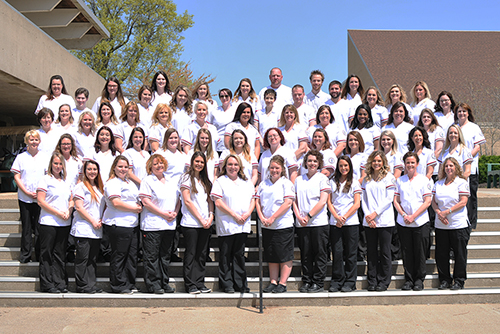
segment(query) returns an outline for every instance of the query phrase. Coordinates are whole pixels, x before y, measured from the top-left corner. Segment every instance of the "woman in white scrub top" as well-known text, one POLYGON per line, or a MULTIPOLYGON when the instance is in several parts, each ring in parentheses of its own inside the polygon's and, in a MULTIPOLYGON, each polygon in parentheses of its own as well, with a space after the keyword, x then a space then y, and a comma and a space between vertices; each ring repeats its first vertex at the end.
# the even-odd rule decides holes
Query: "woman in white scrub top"
POLYGON ((299 246, 301 254, 302 282, 303 283, 298 292, 304 292, 315 293, 324 291, 324 281, 326 276, 327 264, 327 249, 329 230, 328 218, 326 204, 328 196, 331 191, 328 179, 325 175, 319 172, 323 166, 323 155, 318 151, 314 150, 310 150, 304 158, 305 164, 307 168, 307 174, 301 175, 296 178, 295 183, 296 200, 293 205, 296 221, 295 225, 299 241, 299 246))
POLYGON ((167 162, 164 157, 158 154, 153 154, 148 160, 146 164, 146 170, 148 174, 141 183, 139 192, 139 196, 144 207, 140 217, 140 227, 142 235, 144 270, 144 278, 146 286, 148 292, 157 294, 172 293, 176 290, 169 285, 169 276, 168 272, 176 228, 176 218, 180 208, 180 203, 177 183, 165 176, 165 171, 167 166, 167 162))
POLYGON ((258 215, 262 226, 263 243, 265 252, 265 261, 269 262, 270 284, 262 291, 266 293, 283 293, 287 291, 287 282, 292 270, 294 254, 294 220, 293 216, 292 205, 295 199, 295 188, 293 183, 286 178, 286 169, 283 157, 276 155, 271 159, 269 169, 270 173, 270 177, 261 182, 258 189, 256 206, 258 215))
POLYGON ((92 110, 96 115, 103 101, 109 101, 113 108, 115 118, 117 119, 121 114, 122 110, 129 101, 123 94, 119 80, 115 77, 111 77, 106 80, 105 86, 102 91, 101 96, 97 98, 92 108, 92 110))
POLYGON ((224 292, 229 293, 239 292, 244 293, 250 292, 247 281, 244 253, 246 239, 251 230, 250 218, 255 206, 255 192, 253 184, 243 173, 241 160, 238 156, 230 155, 224 160, 220 177, 215 181, 210 195, 215 204, 216 210, 216 228, 219 241, 220 256, 219 265, 219 289, 224 292))
POLYGON ((179 134, 175 128, 169 128, 165 133, 163 140, 162 148, 158 150, 158 154, 164 156, 168 163, 166 171, 166 176, 169 178, 174 179, 178 182, 182 174, 185 172, 186 164, 188 164, 188 159, 186 154, 182 152, 181 147, 179 134))
POLYGON ((159 150, 163 142, 163 139, 166 131, 173 126, 171 122, 172 116, 171 108, 166 104, 161 103, 156 106, 156 108, 152 117, 152 125, 149 129, 148 135, 149 143, 152 152, 159 150))
POLYGON ((129 173, 128 177, 139 187, 142 181, 148 174, 146 168, 146 164, 151 155, 148 152, 144 150, 146 146, 146 139, 144 131, 141 127, 137 127, 132 130, 128 142, 127 150, 124 151, 123 154, 129 160, 130 166, 129 173))
POLYGON ((102 180, 100 176, 98 163, 91 160, 84 161, 82 172, 82 182, 78 184, 75 188, 73 197, 75 205, 75 212, 70 233, 75 239, 76 254, 75 259, 75 270, 76 292, 93 294, 102 292, 102 289, 97 287, 96 282, 97 257, 99 253, 100 243, 102 236, 101 206, 104 189, 102 180))
POLYGON ((39 102, 35 111, 36 115, 41 109, 46 108, 50 109, 54 113, 58 112, 59 108, 62 104, 66 104, 70 105, 72 111, 76 107, 75 103, 73 99, 67 92, 63 79, 60 75, 55 75, 50 78, 50 82, 46 93, 40 97, 39 102))
POLYGON ((75 145, 77 152, 77 154, 80 159, 84 159, 85 157, 89 157, 93 155, 95 141, 96 137, 95 136, 96 132, 95 119, 91 111, 85 111, 79 116, 78 126, 78 130, 72 134, 75 140, 75 145))
POLYGON ((408 135, 411 130, 414 126, 410 123, 411 119, 407 108, 402 102, 396 102, 392 107, 390 113, 387 125, 381 130, 389 130, 393 132, 397 140, 398 144, 398 151, 404 155, 408 150, 407 144, 408 140, 408 135))
POLYGON ((251 151, 248 142, 246 135, 241 129, 237 129, 233 131, 229 144, 229 148, 223 151, 220 156, 219 165, 219 170, 224 160, 228 155, 233 154, 239 156, 242 162, 243 166, 242 166, 245 176, 252 181, 252 184, 256 185, 258 180, 258 160, 251 151))
POLYGON ((39 270, 40 284, 40 288, 42 292, 55 293, 67 293, 67 275, 65 262, 67 243, 71 225, 71 216, 73 209, 72 193, 69 185, 65 181, 66 174, 65 165, 65 161, 61 154, 54 152, 50 160, 46 175, 40 180, 37 190, 37 198, 38 204, 41 208, 39 226, 40 248, 39 270))
POLYGON ((102 219, 104 226, 104 233, 108 235, 111 249, 110 266, 110 282, 112 293, 131 294, 138 289, 136 288, 137 258, 139 229, 138 214, 142 212, 142 207, 139 202, 139 191, 137 187, 128 177, 129 163, 126 157, 119 155, 115 159, 111 167, 110 178, 105 184, 104 189, 104 198, 106 202, 106 207, 102 219))
POLYGON ((434 110, 435 106, 435 102, 431 98, 430 90, 427 84, 423 81, 419 81, 412 87, 411 94, 413 99, 412 108, 412 124, 416 125, 420 117, 420 114, 423 109, 428 108, 434 110))

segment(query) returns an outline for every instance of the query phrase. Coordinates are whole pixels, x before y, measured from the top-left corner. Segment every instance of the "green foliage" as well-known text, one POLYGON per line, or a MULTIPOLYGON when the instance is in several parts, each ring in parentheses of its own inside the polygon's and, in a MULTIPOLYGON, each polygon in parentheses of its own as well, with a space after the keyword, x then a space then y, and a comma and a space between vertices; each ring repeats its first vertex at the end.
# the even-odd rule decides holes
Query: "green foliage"
POLYGON ((85 0, 88 6, 108 30, 111 37, 98 43, 93 49, 73 51, 75 55, 104 78, 115 76, 123 83, 127 82, 131 83, 146 76, 157 68, 168 67, 179 68, 184 64, 178 59, 183 49, 181 43, 184 38, 180 34, 193 25, 192 15, 185 12, 178 16, 176 5, 170 0, 85 0))
MULTIPOLYGON (((500 156, 494 156, 496 155, 491 156, 481 155, 479 159, 479 183, 486 183, 487 181, 487 163, 498 163, 500 164, 500 156)), ((493 167, 492 165, 492 170, 500 170, 500 165, 495 165, 493 167)))

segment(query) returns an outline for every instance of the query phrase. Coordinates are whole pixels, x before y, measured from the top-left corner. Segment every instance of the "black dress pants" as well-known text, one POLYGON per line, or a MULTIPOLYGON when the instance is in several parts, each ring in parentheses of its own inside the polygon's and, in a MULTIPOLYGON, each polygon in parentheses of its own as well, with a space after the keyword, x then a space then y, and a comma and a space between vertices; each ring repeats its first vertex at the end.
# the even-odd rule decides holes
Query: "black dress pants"
POLYGON ((358 238, 359 225, 344 226, 340 228, 334 225, 330 225, 330 242, 332 249, 332 278, 330 286, 336 287, 339 289, 344 286, 353 288, 356 286, 357 272, 357 260, 358 238))
POLYGON ((469 226, 465 228, 448 230, 435 228, 435 233, 436 245, 435 254, 439 280, 441 282, 445 281, 451 284, 453 280, 463 286, 467 277, 466 273, 467 257, 467 246, 470 235, 470 231, 469 226), (453 250, 455 259, 454 261, 453 278, 450 273, 450 250, 453 250))
POLYGON ((324 287, 324 281, 326 276, 328 255, 327 252, 327 247, 329 235, 329 225, 323 225, 325 226, 305 227, 301 227, 296 229, 298 237, 301 257, 302 277, 303 283, 316 284, 320 287, 324 287))
POLYGON ((169 281, 168 269, 170 261, 172 245, 175 233, 175 230, 162 230, 160 231, 142 231, 143 260, 144 270, 144 278, 146 286, 148 292, 153 292, 156 290, 164 289, 168 285, 169 281))
POLYGON ((74 237, 76 253, 74 264, 75 271, 76 289, 77 292, 81 292, 88 293, 96 289, 96 274, 97 258, 99 251, 100 239, 78 237, 74 237))
POLYGON ((44 225, 39 225, 40 251, 39 268, 40 288, 43 293, 54 288, 58 290, 67 289, 67 278, 65 258, 68 237, 71 226, 60 227, 44 225))
POLYGON ((219 264, 219 289, 223 291, 228 288, 233 288, 235 291, 244 292, 248 289, 244 255, 245 245, 248 234, 246 233, 240 233, 228 236, 218 236, 220 253, 219 264))
POLYGON ((199 290, 205 287, 205 282, 204 284, 206 268, 205 269, 207 250, 211 229, 182 227, 182 232, 185 239, 186 245, 183 262, 184 276, 184 281, 186 292, 189 292, 190 289, 197 289, 199 290))
POLYGON ((420 227, 408 227, 397 224, 398 233, 401 240, 403 255, 403 263, 405 279, 415 285, 420 285, 424 282, 426 274, 426 257, 429 241, 429 237, 430 223, 428 222, 420 227))
POLYGON ((35 258, 38 262, 40 253, 39 232, 38 230, 40 213, 41 209, 37 203, 26 203, 19 200, 20 217, 22 230, 21 233, 21 243, 20 256, 19 260, 22 264, 30 261, 32 257, 33 244, 35 249, 35 258), (34 236, 34 242, 33 239, 33 234, 34 236))
POLYGON ((367 261, 368 265, 367 272, 367 280, 369 286, 375 286, 380 285, 387 288, 391 281, 391 269, 392 265, 391 252, 391 239, 394 227, 383 227, 375 228, 365 227, 365 229, 367 240, 367 261))
POLYGON ((124 227, 104 225, 104 230, 108 235, 111 248, 110 265, 110 283, 112 292, 120 292, 133 289, 135 286, 137 267, 138 231, 138 227, 124 227))

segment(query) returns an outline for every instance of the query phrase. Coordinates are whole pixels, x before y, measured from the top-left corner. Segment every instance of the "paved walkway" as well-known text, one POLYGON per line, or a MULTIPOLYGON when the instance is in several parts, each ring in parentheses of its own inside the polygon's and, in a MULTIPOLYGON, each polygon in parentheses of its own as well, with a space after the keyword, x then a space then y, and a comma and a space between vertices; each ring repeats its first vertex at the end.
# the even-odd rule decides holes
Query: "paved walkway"
POLYGON ((142 333, 215 333, 219 334, 232 333, 390 333, 496 333, 500 327, 500 304, 472 304, 468 305, 457 304, 453 305, 352 306, 312 307, 271 307, 264 310, 264 314, 259 314, 257 309, 251 308, 28 308, 0 308, 0 332, 12 334, 21 333, 142 333))

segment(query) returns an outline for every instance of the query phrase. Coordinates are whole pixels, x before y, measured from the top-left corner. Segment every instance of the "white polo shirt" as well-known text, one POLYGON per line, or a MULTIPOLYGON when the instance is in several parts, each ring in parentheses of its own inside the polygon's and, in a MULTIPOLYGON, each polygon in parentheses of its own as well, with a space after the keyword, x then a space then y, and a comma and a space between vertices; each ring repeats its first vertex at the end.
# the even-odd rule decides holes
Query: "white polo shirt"
MULTIPOLYGON (((119 119, 120 116, 122 111, 122 107, 119 102, 117 97, 115 97, 110 103, 113 108, 116 119, 119 119)), ((92 110, 97 116, 101 102, 102 97, 100 95, 96 100, 92 108, 92 110)), ((126 105, 129 101, 125 96, 124 99, 124 105, 126 105)))
POLYGON ((402 154, 404 155, 408 150, 407 144, 409 136, 410 131, 415 127, 411 124, 406 122, 403 122, 396 127, 395 128, 394 123, 393 123, 386 125, 381 131, 388 130, 392 131, 395 136, 398 143, 398 151, 402 154))
MULTIPOLYGON (((64 211, 68 211, 69 203, 72 193, 70 187, 64 180, 60 179, 59 180, 52 176, 48 175, 44 175, 38 184, 37 192, 46 192, 45 202, 49 205, 57 210, 64 211)), ((49 226, 62 227, 71 225, 71 219, 64 220, 47 212, 42 207, 40 214, 40 225, 45 225, 49 226)))
POLYGON ((93 115, 94 119, 94 122, 97 118, 97 114, 96 114, 90 109, 86 107, 85 109, 81 110, 80 110, 75 107, 75 108, 72 109, 72 115, 74 119, 74 122, 78 124, 79 120, 80 117, 82 113, 88 111, 93 115))
POLYGON ((472 156, 469 149, 467 147, 459 145, 454 151, 450 153, 450 147, 449 147, 445 150, 443 150, 441 154, 437 160, 441 164, 447 159, 445 158, 451 157, 455 158, 458 162, 462 169, 463 172, 466 164, 472 164, 473 160, 472 156))
POLYGON ((58 128, 53 125, 52 126, 51 131, 48 132, 50 133, 45 132, 42 128, 35 130, 39 133, 40 137, 40 143, 38 147, 38 150, 46 153, 47 154, 52 155, 52 154, 55 149, 60 138, 64 133, 58 128))
POLYGON ((192 112, 190 116, 187 112, 186 112, 184 107, 180 109, 176 107, 175 110, 172 107, 172 120, 171 120, 173 127, 180 133, 178 134, 182 134, 184 130, 188 127, 191 122, 196 116, 194 112, 192 112))
POLYGON ((434 151, 425 147, 422 150, 421 154, 419 156, 419 163, 417 167, 417 173, 425 176, 427 173, 427 167, 432 167, 433 169, 437 165, 437 161, 435 156, 434 155, 434 151))
MULTIPOLYGON (((298 208, 302 216, 306 216, 320 200, 321 194, 322 192, 330 193, 331 191, 330 185, 328 179, 324 174, 318 172, 310 178, 306 174, 298 176, 295 181, 295 191, 298 208)), ((312 227, 328 225, 327 207, 325 205, 318 214, 317 214, 311 218, 306 227, 312 227)), ((304 227, 296 220, 295 226, 299 228, 304 227)))
MULTIPOLYGON (((357 180, 353 179, 351 186, 348 192, 344 192, 347 181, 340 183, 340 187, 338 190, 335 180, 331 178, 330 182, 331 190, 331 195, 332 203, 338 215, 342 216, 345 215, 354 204, 354 196, 357 194, 362 194, 362 190, 360 185, 357 180)), ((355 213, 348 218, 344 224, 346 226, 359 225, 359 219, 356 211, 355 213)), ((337 221, 332 214, 330 217, 330 225, 336 225, 337 221)))
MULTIPOLYGON (((251 105, 253 113, 255 114, 257 111, 262 109, 262 105, 265 105, 265 101, 264 103, 261 103, 259 96, 256 96, 252 102, 250 96, 248 96, 246 100, 243 100, 241 96, 239 96, 237 101, 235 102, 234 103, 234 108, 236 111, 237 106, 243 102, 245 102, 251 105)), ((234 114, 233 112, 233 116, 234 118, 234 114)))
POLYGON ((146 164, 151 155, 148 152, 143 150, 140 152, 133 148, 130 148, 123 152, 123 156, 125 156, 129 161, 129 168, 131 168, 134 175, 138 177, 141 181, 148 175, 146 169, 146 164))
MULTIPOLYGON (((182 194, 183 189, 188 189, 190 193, 192 202, 195 207, 196 211, 205 219, 209 219, 209 213, 208 196, 203 185, 199 180, 195 178, 197 194, 191 190, 192 186, 190 178, 188 174, 183 174, 180 181, 179 186, 179 190, 182 194)), ((181 220, 180 225, 184 227, 195 228, 203 228, 202 225, 188 209, 181 194, 180 196, 182 203, 181 211, 183 215, 181 220)))
POLYGON ((124 181, 117 177, 114 177, 106 182, 104 186, 104 196, 107 206, 102 219, 102 223, 110 226, 114 225, 122 227, 132 228, 138 226, 138 214, 131 212, 127 212, 116 209, 110 200, 117 198, 128 204, 133 205, 137 204, 139 200, 139 191, 135 184, 131 181, 124 181))
POLYGON ((103 182, 105 183, 109 178, 111 167, 116 157, 120 155, 120 154, 117 150, 115 155, 113 155, 111 150, 108 150, 105 154, 101 151, 100 151, 96 153, 94 149, 93 155, 92 155, 91 159, 95 161, 99 164, 100 170, 100 174, 103 182))
MULTIPOLYGON (((363 191, 362 202, 362 206, 365 216, 374 212, 376 212, 378 216, 374 219, 377 227, 390 227, 395 226, 394 214, 392 206, 395 190, 395 179, 392 173, 388 173, 383 179, 377 182, 373 180, 367 181, 365 177, 361 186, 363 191)), ((363 220, 363 226, 368 226, 365 217, 363 220)))
MULTIPOLYGON (((396 187, 395 196, 399 196, 401 206, 406 214, 411 215, 419 209, 424 202, 426 197, 432 196, 433 181, 428 179, 425 175, 417 174, 413 180, 409 180, 408 175, 404 175, 396 180, 396 187)), ((403 217, 398 212, 397 221, 398 224, 404 227, 419 227, 430 221, 429 220, 428 210, 424 210, 424 212, 416 218, 412 224, 406 224, 403 217)))
POLYGON ((186 165, 188 163, 187 159, 188 159, 186 154, 176 150, 174 154, 169 150, 158 149, 157 153, 162 155, 167 161, 168 165, 165 176, 170 179, 174 180, 176 184, 179 182, 180 178, 185 171, 186 165))
POLYGON ((388 120, 389 114, 387 110, 384 106, 379 105, 375 105, 374 108, 371 109, 372 115, 373 120, 375 125, 380 129, 382 128, 382 123, 387 122, 388 120))
POLYGON ((349 154, 346 154, 351 160, 353 167, 353 176, 354 180, 358 180, 361 178, 361 174, 364 169, 365 171, 365 165, 369 156, 364 153, 358 153, 353 156, 349 154))
MULTIPOLYGON (((224 111, 221 106, 214 110, 207 118, 207 122, 215 126, 217 130, 220 140, 218 143, 216 150, 218 151, 222 151, 225 149, 224 142, 224 138, 225 134, 226 126, 233 121, 236 110, 237 104, 233 104, 227 109, 229 110, 224 111)), ((258 103, 259 107, 260 105, 259 101, 258 103)))
MULTIPOLYGON (((197 136, 199 131, 202 127, 197 122, 193 120, 189 126, 185 129, 182 135, 181 140, 184 145, 194 146, 196 142, 197 136)), ((214 151, 216 151, 220 140, 217 129, 214 125, 206 123, 207 127, 211 135, 212 139, 212 147, 214 151)))
POLYGON ((390 169, 392 173, 395 173, 396 169, 398 169, 402 171, 404 170, 403 156, 401 153, 397 152, 394 154, 390 154, 390 152, 388 156, 386 153, 386 158, 387 158, 390 169))
POLYGON ((292 94, 292 89, 289 87, 282 84, 277 88, 273 88, 272 86, 268 86, 261 89, 259 93, 259 99, 261 103, 261 109, 265 109, 265 103, 264 94, 267 89, 273 89, 276 93, 276 99, 275 104, 278 105, 283 106, 287 104, 291 104, 293 103, 292 94))
POLYGON ((434 114, 438 121, 439 125, 443 128, 444 134, 446 136, 448 130, 451 125, 455 123, 454 118, 454 114, 452 110, 446 117, 440 110, 439 112, 435 112, 434 114))
POLYGON ((169 105, 172 99, 172 95, 167 93, 165 93, 161 95, 159 95, 157 91, 155 91, 152 98, 151 102, 153 113, 157 106, 157 105, 161 103, 169 105))
MULTIPOLYGON (((207 173, 209 178, 212 183, 214 182, 215 174, 215 169, 219 168, 219 163, 220 159, 218 154, 215 150, 213 153, 213 158, 209 159, 206 157, 206 153, 205 152, 205 156, 207 159, 207 163, 206 161, 207 167, 207 173)), ((187 172, 191 165, 191 159, 194 153, 194 149, 191 149, 187 154, 185 167, 187 172)))
MULTIPOLYGON (((330 124, 324 129, 327 133, 329 137, 330 145, 331 143, 333 150, 342 143, 346 143, 347 133, 339 126, 337 122, 333 123, 335 124, 330 124)), ((308 134, 309 142, 312 143, 313 141, 314 132, 318 129, 323 129, 322 125, 317 124, 308 128, 308 134)))
POLYGON ((297 162, 295 158, 295 153, 288 148, 281 146, 273 154, 269 148, 261 154, 259 162, 259 168, 258 172, 262 180, 269 178, 268 171, 269 166, 271 158, 276 155, 279 155, 283 157, 285 161, 285 167, 287 168, 286 173, 288 179, 289 177, 289 172, 291 168, 298 167, 297 162))
POLYGON ((264 137, 267 130, 274 127, 278 127, 278 123, 281 115, 281 112, 275 107, 268 113, 266 113, 266 109, 265 108, 256 112, 255 115, 255 121, 258 122, 259 126, 259 132, 262 137, 264 137))
POLYGON ((381 133, 380 128, 375 125, 371 126, 373 127, 368 128, 364 128, 360 130, 358 129, 353 129, 353 131, 358 131, 361 135, 363 139, 365 145, 365 149, 364 151, 367 155, 371 154, 374 150, 374 141, 380 139, 380 135, 381 133))
MULTIPOLYGON (((243 166, 243 171, 246 177, 251 180, 252 176, 252 173, 254 168, 258 169, 258 161, 255 156, 253 152, 250 152, 251 160, 247 161, 242 152, 239 156, 242 162, 243 166)), ((227 156, 231 154, 229 150, 225 149, 227 150, 222 151, 219 161, 219 168, 222 166, 223 162, 227 156)))
MULTIPOLYGON (((240 215, 245 213, 249 210, 252 199, 254 199, 255 191, 253 184, 250 180, 245 181, 239 178, 233 181, 226 175, 225 175, 218 178, 213 184, 212 191, 210 195, 214 203, 218 200, 222 200, 231 210, 240 215)), ((216 224, 217 236, 227 236, 242 233, 250 233, 251 228, 250 217, 248 217, 244 224, 237 224, 232 217, 216 207, 216 224)))
POLYGON ((330 100, 330 95, 321 90, 317 93, 319 94, 314 94, 312 91, 306 95, 305 99, 305 103, 314 108, 316 111, 329 100, 330 100))
POLYGON ((134 127, 130 126, 128 122, 124 121, 117 126, 115 132, 113 132, 115 138, 118 138, 122 140, 122 147, 125 151, 126 150, 128 145, 131 134, 135 127, 141 127, 144 131, 145 135, 144 139, 146 143, 148 140, 148 134, 147 130, 148 130, 144 124, 140 123, 139 123, 134 127))
POLYGON ((314 120, 316 120, 316 110, 312 107, 304 103, 297 109, 299 116, 299 121, 306 129, 309 127, 309 123, 314 120))
POLYGON ((69 95, 65 94, 61 94, 59 97, 55 97, 51 100, 48 100, 48 98, 45 94, 40 97, 39 102, 35 111, 36 115, 43 108, 47 108, 51 110, 54 114, 54 119, 58 119, 59 110, 60 106, 64 104, 70 105, 70 109, 77 108, 73 98, 69 95))
POLYGON ((139 115, 141 123, 143 123, 149 130, 151 127, 153 122, 152 117, 154 113, 155 109, 152 105, 151 102, 146 110, 140 103, 136 103, 139 110, 139 115))
MULTIPOLYGON (((327 149, 325 150, 321 150, 320 152, 323 156, 323 162, 324 164, 323 169, 319 170, 321 171, 325 168, 333 170, 332 175, 333 177, 333 172, 335 171, 337 163, 337 157, 332 149, 327 149)), ((302 158, 299 165, 300 167, 300 174, 306 174, 307 172, 306 165, 305 167, 305 163, 302 158)))
MULTIPOLYGON (((468 122, 463 126, 461 128, 466 145, 472 153, 475 145, 481 145, 486 143, 486 140, 480 127, 476 123, 468 122)), ((473 155, 473 160, 471 168, 471 174, 478 174, 479 151, 474 157, 473 155)))
MULTIPOLYGON (((99 221, 101 217, 101 213, 104 208, 104 201, 102 201, 103 194, 96 188, 97 201, 92 200, 91 192, 88 189, 83 183, 79 183, 74 190, 74 200, 82 201, 83 207, 90 216, 99 221)), ((96 230, 91 223, 81 216, 79 212, 75 210, 70 234, 75 237, 98 239, 102 239, 103 232, 102 228, 96 230)))
MULTIPOLYGON (((460 196, 470 196, 469 182, 457 176, 452 183, 448 185, 445 185, 446 177, 436 182, 433 189, 433 199, 437 204, 440 211, 447 211, 460 201, 460 196)), ((438 215, 436 213, 435 228, 448 230, 465 228, 469 226, 467 206, 464 206, 463 208, 448 215, 447 216, 449 224, 447 225, 443 224, 439 219, 438 215)))
POLYGON ((169 127, 164 127, 162 124, 158 123, 159 124, 152 125, 149 129, 148 136, 148 140, 151 142, 158 142, 160 147, 163 145, 164 136, 169 127))
POLYGON ((75 141, 75 147, 77 151, 77 155, 82 159, 91 157, 95 151, 94 144, 95 146, 96 136, 91 133, 89 133, 88 137, 85 133, 81 133, 77 131, 77 132, 73 133, 72 135, 75 141))
POLYGON ((252 152, 255 152, 255 147, 256 141, 261 139, 260 133, 259 132, 253 125, 249 124, 248 124, 246 129, 239 121, 230 123, 226 126, 225 135, 226 136, 232 137, 231 136, 234 130, 239 129, 243 131, 247 137, 248 143, 252 152))
POLYGON ((413 123, 414 125, 418 124, 419 119, 421 113, 423 109, 428 108, 432 111, 436 110, 435 109, 435 102, 429 98, 425 98, 417 104, 412 104, 412 111, 413 123))
MULTIPOLYGON (((175 211, 176 206, 180 196, 175 180, 165 178, 165 183, 163 183, 153 174, 147 176, 142 180, 139 192, 139 198, 142 199, 147 198, 162 211, 175 211)), ((174 230, 176 229, 176 219, 169 221, 151 212, 145 207, 144 208, 140 215, 140 227, 142 231, 151 231, 174 230)))
POLYGON ((288 132, 285 125, 280 127, 279 128, 284 136, 285 140, 285 144, 284 146, 290 149, 295 152, 299 147, 300 143, 305 141, 307 144, 308 138, 306 131, 306 127, 301 124, 295 124, 290 128, 288 132))
POLYGON ((349 106, 349 102, 341 98, 336 104, 330 99, 324 104, 329 105, 335 120, 335 123, 339 125, 346 133, 349 131, 349 113, 350 111, 349 106))
MULTIPOLYGON (((286 199, 295 200, 295 187, 293 183, 285 177, 282 177, 274 183, 269 179, 262 181, 259 186, 256 196, 260 201, 262 212, 266 218, 270 217, 282 206, 286 199)), ((293 227, 294 221, 292 206, 290 207, 283 216, 275 220, 271 226, 262 226, 263 228, 276 230, 293 227)))
POLYGON ((75 160, 75 158, 71 156, 70 159, 65 161, 66 165, 66 173, 67 173, 65 182, 69 185, 72 191, 78 182, 79 177, 82 172, 83 163, 81 159, 77 158, 75 160))
POLYGON ((439 142, 445 142, 445 134, 443 129, 441 126, 437 126, 433 132, 427 132, 428 134, 429 139, 431 146, 431 148, 434 152, 435 150, 436 144, 439 142))
MULTIPOLYGON (((27 151, 17 155, 11 167, 10 171, 14 174, 20 174, 21 180, 28 192, 36 192, 40 180, 46 173, 50 160, 51 156, 44 152, 39 151, 35 156, 32 155, 27 151)), ((30 196, 26 195, 18 186, 18 199, 25 203, 36 203, 37 201, 30 196)))

